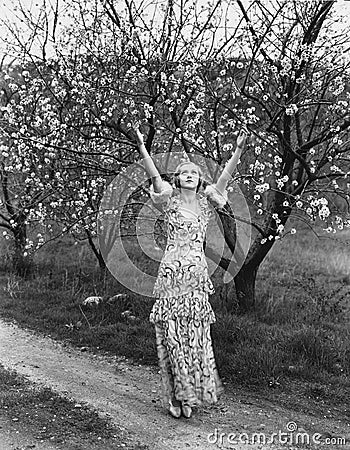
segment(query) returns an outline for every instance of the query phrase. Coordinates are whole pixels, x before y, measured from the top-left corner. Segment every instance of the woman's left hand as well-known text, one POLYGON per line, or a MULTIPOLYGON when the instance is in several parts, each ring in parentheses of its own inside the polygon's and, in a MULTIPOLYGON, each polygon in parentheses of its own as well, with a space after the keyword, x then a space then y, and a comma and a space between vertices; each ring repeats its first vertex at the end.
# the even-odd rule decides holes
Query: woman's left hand
POLYGON ((244 125, 241 129, 237 138, 237 145, 236 143, 237 148, 243 149, 243 147, 244 147, 249 133, 247 127, 244 125))

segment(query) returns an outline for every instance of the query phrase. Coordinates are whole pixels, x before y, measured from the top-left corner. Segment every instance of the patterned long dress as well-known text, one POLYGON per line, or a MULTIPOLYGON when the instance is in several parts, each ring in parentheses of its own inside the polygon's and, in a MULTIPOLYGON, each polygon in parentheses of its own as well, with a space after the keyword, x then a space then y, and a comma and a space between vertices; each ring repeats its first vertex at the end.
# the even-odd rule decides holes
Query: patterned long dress
POLYGON ((153 290, 153 295, 156 299, 150 314, 150 320, 155 326, 157 350, 162 384, 162 402, 164 407, 168 407, 170 398, 184 401, 191 406, 200 405, 204 403, 212 404, 216 402, 223 389, 215 362, 209 325, 215 322, 215 315, 207 297, 215 291, 208 273, 208 268, 203 246, 206 230, 211 213, 207 199, 222 207, 227 201, 227 192, 223 198, 215 190, 215 185, 208 186, 202 195, 198 195, 201 214, 187 213, 182 208, 179 194, 172 197, 173 191, 171 185, 164 180, 162 193, 155 193, 152 187, 150 193, 152 201, 162 205, 167 226, 167 242, 153 290))

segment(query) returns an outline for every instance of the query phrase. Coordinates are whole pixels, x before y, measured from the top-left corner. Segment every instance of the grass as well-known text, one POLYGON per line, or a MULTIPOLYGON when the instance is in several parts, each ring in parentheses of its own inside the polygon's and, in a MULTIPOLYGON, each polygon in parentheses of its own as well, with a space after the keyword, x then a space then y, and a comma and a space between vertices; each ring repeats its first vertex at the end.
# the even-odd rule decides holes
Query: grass
MULTIPOLYGON (((218 319, 212 330, 217 362, 222 376, 228 383, 256 389, 268 390, 274 388, 281 392, 291 383, 303 383, 301 393, 307 398, 312 397, 314 388, 334 405, 342 403, 350 386, 350 307, 347 301, 350 296, 350 252, 345 243, 350 241, 349 233, 343 232, 338 237, 339 241, 332 240, 323 232, 320 240, 309 230, 305 229, 300 233, 278 241, 260 268, 257 281, 257 303, 255 312, 241 316, 227 313, 225 309, 227 287, 221 288, 222 273, 219 268, 212 277, 216 291, 211 300, 218 319)), ((90 253, 84 245, 75 246, 67 240, 55 243, 37 256, 33 279, 24 281, 4 270, 0 282, 3 293, 0 297, 0 315, 6 317, 60 339, 67 339, 79 346, 87 346, 119 354, 149 364, 157 364, 153 325, 147 322, 153 299, 129 291, 108 273, 101 278, 90 253), (82 301, 91 294, 104 297, 99 305, 83 306, 82 301), (125 293, 120 297, 108 300, 119 293, 125 293)), ((141 270, 156 274, 156 265, 141 253, 135 251, 133 256, 141 270)), ((228 301, 236 302, 234 296, 228 301)))
POLYGON ((58 395, 48 388, 39 388, 15 372, 7 370, 0 364, 0 410, 15 423, 17 428, 24 428, 26 432, 31 434, 39 441, 62 445, 68 450, 84 450, 88 448, 92 450, 109 450, 121 448, 140 450, 145 446, 129 445, 125 433, 113 426, 109 420, 101 417, 93 410, 84 405, 80 405, 58 395))

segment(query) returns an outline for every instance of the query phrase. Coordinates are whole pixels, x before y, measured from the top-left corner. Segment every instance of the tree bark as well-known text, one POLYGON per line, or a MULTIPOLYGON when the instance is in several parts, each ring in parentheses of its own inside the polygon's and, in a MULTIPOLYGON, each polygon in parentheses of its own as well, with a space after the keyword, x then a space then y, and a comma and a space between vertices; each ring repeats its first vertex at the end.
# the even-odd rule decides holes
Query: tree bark
POLYGON ((101 275, 104 275, 107 269, 106 263, 104 259, 100 250, 98 250, 98 254, 97 257, 99 265, 99 270, 100 268, 101 275))
POLYGON ((88 240, 88 242, 94 254, 97 259, 99 265, 100 271, 102 275, 105 273, 107 268, 106 263, 100 250, 96 246, 90 231, 85 229, 88 240))
POLYGON ((258 267, 251 267, 243 266, 237 274, 234 279, 236 291, 238 306, 238 313, 245 313, 253 310, 255 306, 255 285, 258 267))
POLYGON ((27 234, 26 226, 23 220, 17 219, 17 223, 13 230, 14 240, 14 245, 12 257, 12 267, 15 273, 19 276, 25 278, 29 278, 32 272, 33 264, 33 260, 30 256, 25 254, 25 250, 27 234))

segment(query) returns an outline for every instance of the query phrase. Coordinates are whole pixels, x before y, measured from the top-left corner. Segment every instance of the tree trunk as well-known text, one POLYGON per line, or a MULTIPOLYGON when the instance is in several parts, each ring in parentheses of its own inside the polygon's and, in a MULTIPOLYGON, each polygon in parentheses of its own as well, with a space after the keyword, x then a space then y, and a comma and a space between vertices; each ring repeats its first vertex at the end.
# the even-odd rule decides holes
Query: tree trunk
MULTIPOLYGON (((238 306, 238 311, 241 313, 252 311, 255 307, 255 290, 256 278, 259 267, 274 244, 275 240, 273 239, 269 239, 263 244, 259 234, 255 239, 249 250, 245 263, 234 278, 236 290, 238 306)), ((285 225, 291 212, 291 209, 282 205, 287 196, 283 193, 276 193, 271 201, 269 207, 271 214, 265 221, 261 228, 265 230, 266 236, 269 234, 274 238, 277 234, 277 223, 273 218, 273 213, 276 213, 281 218, 280 223, 285 225)))
POLYGON ((258 267, 243 266, 234 278, 237 298, 238 306, 238 313, 245 313, 253 310, 255 306, 255 285, 258 267))
POLYGON ((234 280, 231 281, 227 283, 225 283, 221 286, 220 295, 220 311, 222 311, 228 314, 235 314, 238 310, 238 304, 236 296, 236 292, 234 280))
POLYGON ((31 256, 26 255, 26 241, 27 233, 26 226, 24 222, 18 220, 16 226, 13 231, 14 233, 14 245, 12 257, 12 267, 14 271, 17 275, 21 277, 28 278, 31 274, 33 266, 33 260, 31 256))
POLYGON ((98 254, 97 257, 99 265, 99 268, 102 275, 106 272, 107 268, 106 263, 104 259, 100 250, 98 250, 98 254))
POLYGON ((94 242, 93 238, 89 230, 85 230, 88 240, 88 242, 98 262, 101 274, 102 275, 106 274, 105 273, 107 268, 106 263, 104 259, 100 249, 98 249, 94 242))

